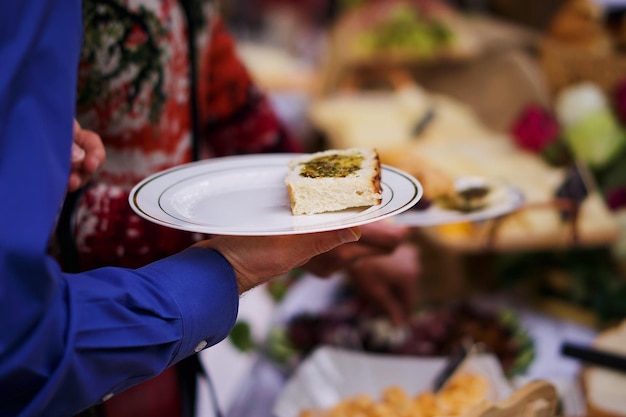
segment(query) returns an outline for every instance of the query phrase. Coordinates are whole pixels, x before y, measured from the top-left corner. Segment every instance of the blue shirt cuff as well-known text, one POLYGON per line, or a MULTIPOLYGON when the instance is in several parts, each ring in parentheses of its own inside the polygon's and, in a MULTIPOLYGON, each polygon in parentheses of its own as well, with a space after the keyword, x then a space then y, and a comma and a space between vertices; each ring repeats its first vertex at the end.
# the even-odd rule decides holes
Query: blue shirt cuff
POLYGON ((180 346, 171 363, 175 363, 203 349, 214 345, 226 338, 234 326, 238 314, 239 300, 238 286, 233 269, 226 259, 218 252, 198 247, 192 247, 177 254, 151 264, 141 269, 149 276, 158 277, 160 286, 169 292, 180 311, 182 322, 182 338, 180 346))

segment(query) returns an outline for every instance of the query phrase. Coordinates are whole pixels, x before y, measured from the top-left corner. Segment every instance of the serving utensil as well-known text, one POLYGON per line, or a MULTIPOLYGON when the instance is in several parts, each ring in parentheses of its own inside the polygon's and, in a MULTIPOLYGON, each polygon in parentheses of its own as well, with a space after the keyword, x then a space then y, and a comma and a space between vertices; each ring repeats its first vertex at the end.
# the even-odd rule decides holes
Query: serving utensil
POLYGON ((433 392, 436 393, 442 389, 469 358, 475 354, 479 353, 479 348, 477 344, 473 343, 471 345, 463 344, 458 353, 451 355, 448 361, 443 368, 435 378, 433 384, 433 392))
POLYGON ((569 342, 564 342, 561 347, 561 353, 566 356, 580 360, 588 364, 603 367, 612 370, 626 373, 626 356, 600 349, 576 344, 569 342))

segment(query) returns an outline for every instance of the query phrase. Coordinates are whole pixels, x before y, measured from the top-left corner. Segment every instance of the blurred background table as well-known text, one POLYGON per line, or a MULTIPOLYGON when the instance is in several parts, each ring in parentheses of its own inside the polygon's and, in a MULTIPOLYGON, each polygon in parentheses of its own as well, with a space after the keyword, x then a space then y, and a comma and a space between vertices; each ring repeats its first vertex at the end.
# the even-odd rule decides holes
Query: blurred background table
MULTIPOLYGON (((545 153, 522 148, 513 129, 530 105, 554 115, 558 95, 565 89, 587 81, 599 87, 618 116, 617 87, 626 80, 626 21, 623 2, 607 0, 489 0, 411 1, 443 15, 449 30, 459 35, 458 49, 427 57, 387 59, 382 55, 356 59, 350 45, 357 37, 358 31, 372 25, 372 16, 352 27, 338 6, 356 2, 252 0, 233 2, 224 10, 241 42, 241 55, 261 88, 266 90, 282 118, 300 137, 307 150, 364 145, 384 148, 391 144, 434 162, 452 175, 462 174, 499 175, 522 187, 533 206, 499 221, 496 235, 493 222, 467 223, 424 228, 416 232, 424 257, 423 291, 433 300, 459 299, 485 290, 485 303, 513 305, 535 342, 536 358, 519 383, 528 378, 545 377, 555 382, 566 396, 570 414, 580 414, 581 399, 577 384, 580 364, 559 354, 564 340, 589 344, 600 329, 626 316, 626 198, 616 199, 615 195, 626 195, 626 174, 623 169, 624 150, 602 169, 590 167, 593 181, 578 221, 577 239, 572 239, 572 225, 551 201, 568 173, 566 167, 550 165, 545 153), (424 102, 438 106, 437 117, 418 138, 410 134, 417 117, 424 113, 424 102), (401 68, 414 79, 407 92, 389 83, 388 70, 401 68), (526 283, 537 296, 520 303, 506 295, 506 288, 526 283), (250 13, 250 4, 263 5, 264 13, 250 13)), ((214 380, 220 405, 228 417, 271 417, 272 407, 289 374, 257 350, 243 354, 227 340, 201 354, 214 380)), ((273 326, 302 311, 320 309, 330 298, 336 281, 308 278, 291 290, 286 299, 276 305, 263 286, 242 297, 240 320, 249 323, 255 340, 263 340, 273 326)), ((209 398, 201 394, 201 416, 211 416, 209 398)))
MULTIPOLYGON (((208 368, 216 386, 219 404, 227 417, 272 417, 273 405, 291 374, 285 368, 257 351, 246 353, 240 352, 226 339, 215 348, 202 353, 203 361, 208 368)), ((515 378, 513 382, 517 387, 534 378, 544 378, 554 383, 562 395, 569 416, 581 416, 585 408, 578 381, 580 365, 577 361, 561 356, 560 351, 562 342, 566 341, 588 345, 598 332, 594 329, 571 321, 550 316, 516 302, 507 295, 486 298, 485 303, 514 307, 522 322, 534 341, 536 356, 526 373, 515 378)), ((263 331, 268 332, 272 326, 283 323, 301 312, 321 312, 327 307, 342 277, 338 276, 323 280, 308 275, 300 281, 280 304, 276 305, 269 299, 263 286, 242 299, 242 319, 251 320, 257 338, 264 339, 263 331)), ((211 406, 204 394, 199 415, 212 416, 211 406)))

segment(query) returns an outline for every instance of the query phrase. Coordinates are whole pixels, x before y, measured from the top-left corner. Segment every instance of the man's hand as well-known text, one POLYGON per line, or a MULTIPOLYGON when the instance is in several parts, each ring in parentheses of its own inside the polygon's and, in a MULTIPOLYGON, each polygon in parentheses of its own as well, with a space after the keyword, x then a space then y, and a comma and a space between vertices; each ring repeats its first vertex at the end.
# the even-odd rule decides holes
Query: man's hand
POLYGON ((95 173, 103 164, 105 160, 105 147, 99 135, 94 132, 88 130, 82 129, 76 119, 74 122, 74 140, 72 146, 71 172, 68 184, 68 192, 72 192, 77 190, 87 184, 95 173))
POLYGON ((339 270, 348 268, 356 261, 366 257, 388 254, 392 252, 403 242, 407 239, 410 234, 410 228, 403 226, 395 225, 389 222, 381 221, 361 226, 362 237, 358 242, 342 245, 331 251, 314 258, 303 266, 304 269, 320 277, 327 277, 339 270))
POLYGON ((307 262, 313 257, 331 250, 337 246, 358 240, 361 234, 359 228, 351 228, 334 231, 299 235, 248 237, 246 236, 218 236, 198 243, 194 245, 218 251, 226 258, 234 269, 238 284, 240 294, 307 262))

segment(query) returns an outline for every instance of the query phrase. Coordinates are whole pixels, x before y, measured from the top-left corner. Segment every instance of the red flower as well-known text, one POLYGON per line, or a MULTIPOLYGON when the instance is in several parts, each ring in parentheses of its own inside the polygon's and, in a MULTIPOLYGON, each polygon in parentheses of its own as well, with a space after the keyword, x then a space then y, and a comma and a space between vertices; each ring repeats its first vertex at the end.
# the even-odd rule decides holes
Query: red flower
POLYGON ((626 207, 626 187, 618 187, 611 190, 607 193, 607 203, 610 209, 614 211, 626 207))
POLYGON ((512 132, 514 139, 518 146, 524 149, 539 153, 544 151, 546 147, 558 139, 560 134, 560 129, 558 121, 554 115, 538 105, 530 105, 525 108, 520 116, 513 125, 512 132))
POLYGON ((616 86, 613 93, 613 102, 615 111, 617 115, 622 123, 626 123, 626 78, 623 78, 616 86))

